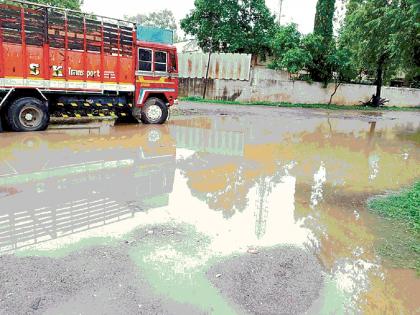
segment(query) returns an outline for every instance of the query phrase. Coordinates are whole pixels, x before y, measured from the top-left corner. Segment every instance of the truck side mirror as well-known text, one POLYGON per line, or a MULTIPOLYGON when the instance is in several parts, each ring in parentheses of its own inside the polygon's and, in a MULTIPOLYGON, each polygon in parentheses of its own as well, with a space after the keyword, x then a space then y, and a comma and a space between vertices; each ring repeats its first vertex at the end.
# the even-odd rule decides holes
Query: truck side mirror
POLYGON ((168 73, 175 73, 176 71, 176 67, 174 66, 170 66, 168 70, 168 73))

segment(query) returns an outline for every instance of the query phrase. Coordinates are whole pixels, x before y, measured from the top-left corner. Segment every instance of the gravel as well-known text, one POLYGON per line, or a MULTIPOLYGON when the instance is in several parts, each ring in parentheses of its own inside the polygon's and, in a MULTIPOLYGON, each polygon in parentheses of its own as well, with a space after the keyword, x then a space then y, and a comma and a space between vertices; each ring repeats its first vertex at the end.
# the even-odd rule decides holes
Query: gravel
POLYGON ((234 257, 226 260, 210 268, 206 276, 219 290, 222 295, 236 305, 239 313, 260 314, 301 314, 308 310, 318 297, 323 283, 322 268, 315 256, 299 248, 287 247, 282 247, 273 249, 262 250, 257 253, 248 253, 243 256, 234 257))
POLYGON ((0 256, 0 314, 144 314, 203 314, 192 306, 178 303, 163 296, 157 295, 142 276, 140 271, 130 258, 128 254, 129 244, 122 242, 116 246, 100 246, 78 251, 62 258, 36 257, 19 257, 12 255, 0 256))

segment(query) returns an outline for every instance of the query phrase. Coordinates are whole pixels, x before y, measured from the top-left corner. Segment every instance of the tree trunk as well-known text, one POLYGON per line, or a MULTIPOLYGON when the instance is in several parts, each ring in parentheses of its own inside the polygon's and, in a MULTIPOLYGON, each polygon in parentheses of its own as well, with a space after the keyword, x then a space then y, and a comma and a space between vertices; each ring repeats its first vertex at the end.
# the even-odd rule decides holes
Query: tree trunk
POLYGON ((373 98, 372 100, 372 104, 375 108, 380 106, 381 94, 383 83, 383 76, 385 60, 385 55, 382 55, 379 60, 378 63, 376 78, 376 93, 373 98))
POLYGON ((203 99, 206 99, 207 88, 208 84, 208 80, 210 64, 211 60, 212 53, 210 50, 209 54, 207 67, 206 72, 205 82, 203 94, 203 99))
POLYGON ((337 92, 339 87, 340 87, 341 83, 342 82, 335 81, 335 88, 332 94, 331 93, 330 99, 328 105, 329 107, 332 103, 333 98, 337 92))

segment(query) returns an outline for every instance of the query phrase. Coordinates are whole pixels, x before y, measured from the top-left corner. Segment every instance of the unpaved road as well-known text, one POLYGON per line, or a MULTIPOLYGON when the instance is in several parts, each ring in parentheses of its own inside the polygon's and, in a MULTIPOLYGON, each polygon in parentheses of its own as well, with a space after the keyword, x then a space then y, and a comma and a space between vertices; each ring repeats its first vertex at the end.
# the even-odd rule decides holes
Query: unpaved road
POLYGON ((420 112, 365 112, 310 110, 186 103, 179 107, 168 124, 161 126, 126 125, 100 129, 50 130, 39 134, 0 134, 0 314, 357 314, 390 313, 417 314, 420 306, 416 294, 420 289, 420 281, 412 271, 395 267, 393 262, 383 260, 374 248, 393 227, 365 210, 365 203, 369 197, 409 185, 420 177, 420 112))

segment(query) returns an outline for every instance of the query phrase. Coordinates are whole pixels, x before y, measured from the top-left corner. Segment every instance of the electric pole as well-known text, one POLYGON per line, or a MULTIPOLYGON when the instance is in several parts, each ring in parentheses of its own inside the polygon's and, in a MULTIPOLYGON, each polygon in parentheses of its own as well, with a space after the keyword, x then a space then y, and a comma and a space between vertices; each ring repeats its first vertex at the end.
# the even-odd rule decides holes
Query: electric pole
POLYGON ((278 20, 278 24, 281 25, 282 12, 282 8, 284 0, 279 0, 279 11, 278 20))

